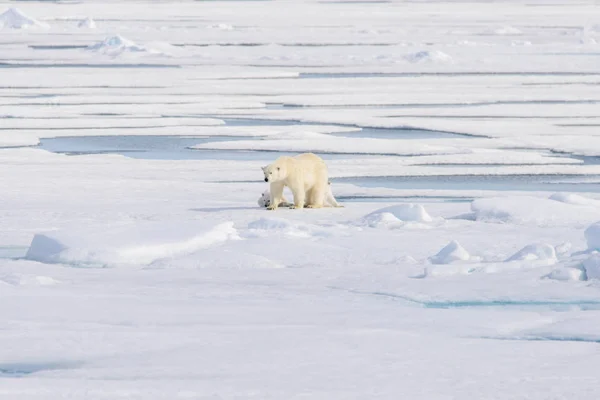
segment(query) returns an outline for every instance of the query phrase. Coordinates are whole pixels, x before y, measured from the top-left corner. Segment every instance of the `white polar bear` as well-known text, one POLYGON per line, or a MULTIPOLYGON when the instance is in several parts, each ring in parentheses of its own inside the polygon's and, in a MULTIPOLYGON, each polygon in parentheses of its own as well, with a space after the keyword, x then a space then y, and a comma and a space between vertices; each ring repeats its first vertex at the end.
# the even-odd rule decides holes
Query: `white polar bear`
POLYGON ((265 177, 264 180, 270 183, 270 203, 267 209, 272 210, 277 209, 282 200, 284 187, 288 187, 292 192, 294 199, 294 205, 289 208, 319 208, 323 207, 328 186, 328 171, 325 163, 321 158, 314 154, 310 153, 304 153, 294 157, 284 156, 280 157, 271 164, 262 168, 265 177))
MULTIPOLYGON (((332 207, 343 208, 344 206, 338 203, 334 196, 331 190, 331 184, 332 183, 328 182, 328 188, 324 204, 325 207, 332 207)), ((269 189, 268 191, 263 192, 259 198, 257 202, 260 207, 268 207, 271 203, 269 189)), ((292 204, 288 202, 286 198, 282 194, 281 201, 278 207, 288 207, 292 205, 292 204)))

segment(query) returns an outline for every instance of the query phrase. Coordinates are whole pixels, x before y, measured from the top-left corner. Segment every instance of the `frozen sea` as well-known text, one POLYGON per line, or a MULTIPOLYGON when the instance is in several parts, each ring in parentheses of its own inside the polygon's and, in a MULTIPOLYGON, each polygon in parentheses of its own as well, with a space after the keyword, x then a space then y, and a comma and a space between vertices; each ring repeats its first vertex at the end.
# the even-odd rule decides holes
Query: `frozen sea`
POLYGON ((256 399, 597 400, 600 395, 600 6, 593 0, 427 1, 316 1, 0 1, 0 399, 47 400, 70 399, 256 399), (279 156, 309 151, 321 155, 329 167, 332 191, 343 208, 265 210, 256 201, 267 188, 260 168, 279 156))

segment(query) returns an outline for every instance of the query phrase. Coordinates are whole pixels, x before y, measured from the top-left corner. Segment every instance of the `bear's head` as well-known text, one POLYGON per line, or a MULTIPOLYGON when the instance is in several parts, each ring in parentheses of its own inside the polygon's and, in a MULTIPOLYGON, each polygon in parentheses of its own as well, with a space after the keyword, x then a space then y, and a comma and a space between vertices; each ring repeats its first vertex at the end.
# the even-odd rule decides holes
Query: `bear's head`
POLYGON ((266 182, 274 183, 285 179, 287 175, 286 172, 285 167, 280 165, 276 163, 274 163, 262 168, 265 177, 264 180, 266 182))

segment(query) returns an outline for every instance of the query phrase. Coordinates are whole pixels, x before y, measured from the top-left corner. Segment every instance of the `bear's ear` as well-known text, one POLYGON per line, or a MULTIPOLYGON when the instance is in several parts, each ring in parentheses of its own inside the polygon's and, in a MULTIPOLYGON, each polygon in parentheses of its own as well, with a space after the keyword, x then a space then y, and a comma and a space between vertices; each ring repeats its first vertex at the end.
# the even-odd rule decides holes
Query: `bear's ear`
POLYGON ((265 171, 267 167, 268 166, 265 166, 260 168, 264 171, 265 171))

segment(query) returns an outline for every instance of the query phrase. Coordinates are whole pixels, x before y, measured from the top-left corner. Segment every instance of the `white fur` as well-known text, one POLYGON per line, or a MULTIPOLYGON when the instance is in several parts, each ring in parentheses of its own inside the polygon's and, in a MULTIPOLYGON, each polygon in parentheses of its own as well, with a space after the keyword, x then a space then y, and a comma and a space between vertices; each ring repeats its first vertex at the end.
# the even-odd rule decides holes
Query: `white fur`
MULTIPOLYGON (((324 207, 335 207, 342 208, 343 206, 337 202, 331 190, 331 184, 332 183, 328 182, 328 189, 326 193, 326 197, 324 203, 324 207)), ((259 207, 268 207, 271 203, 269 190, 262 193, 258 200, 259 207)), ((288 207, 291 205, 283 195, 279 206, 280 207, 288 207)))
POLYGON ((290 208, 304 208, 305 206, 309 208, 320 208, 324 206, 326 195, 328 188, 328 173, 326 165, 322 159, 314 154, 310 153, 306 153, 293 157, 284 156, 280 157, 271 164, 262 168, 265 176, 265 181, 269 182, 270 186, 270 203, 267 209, 272 210, 277 209, 282 200, 284 187, 288 187, 292 191, 294 199, 294 205, 290 208))

